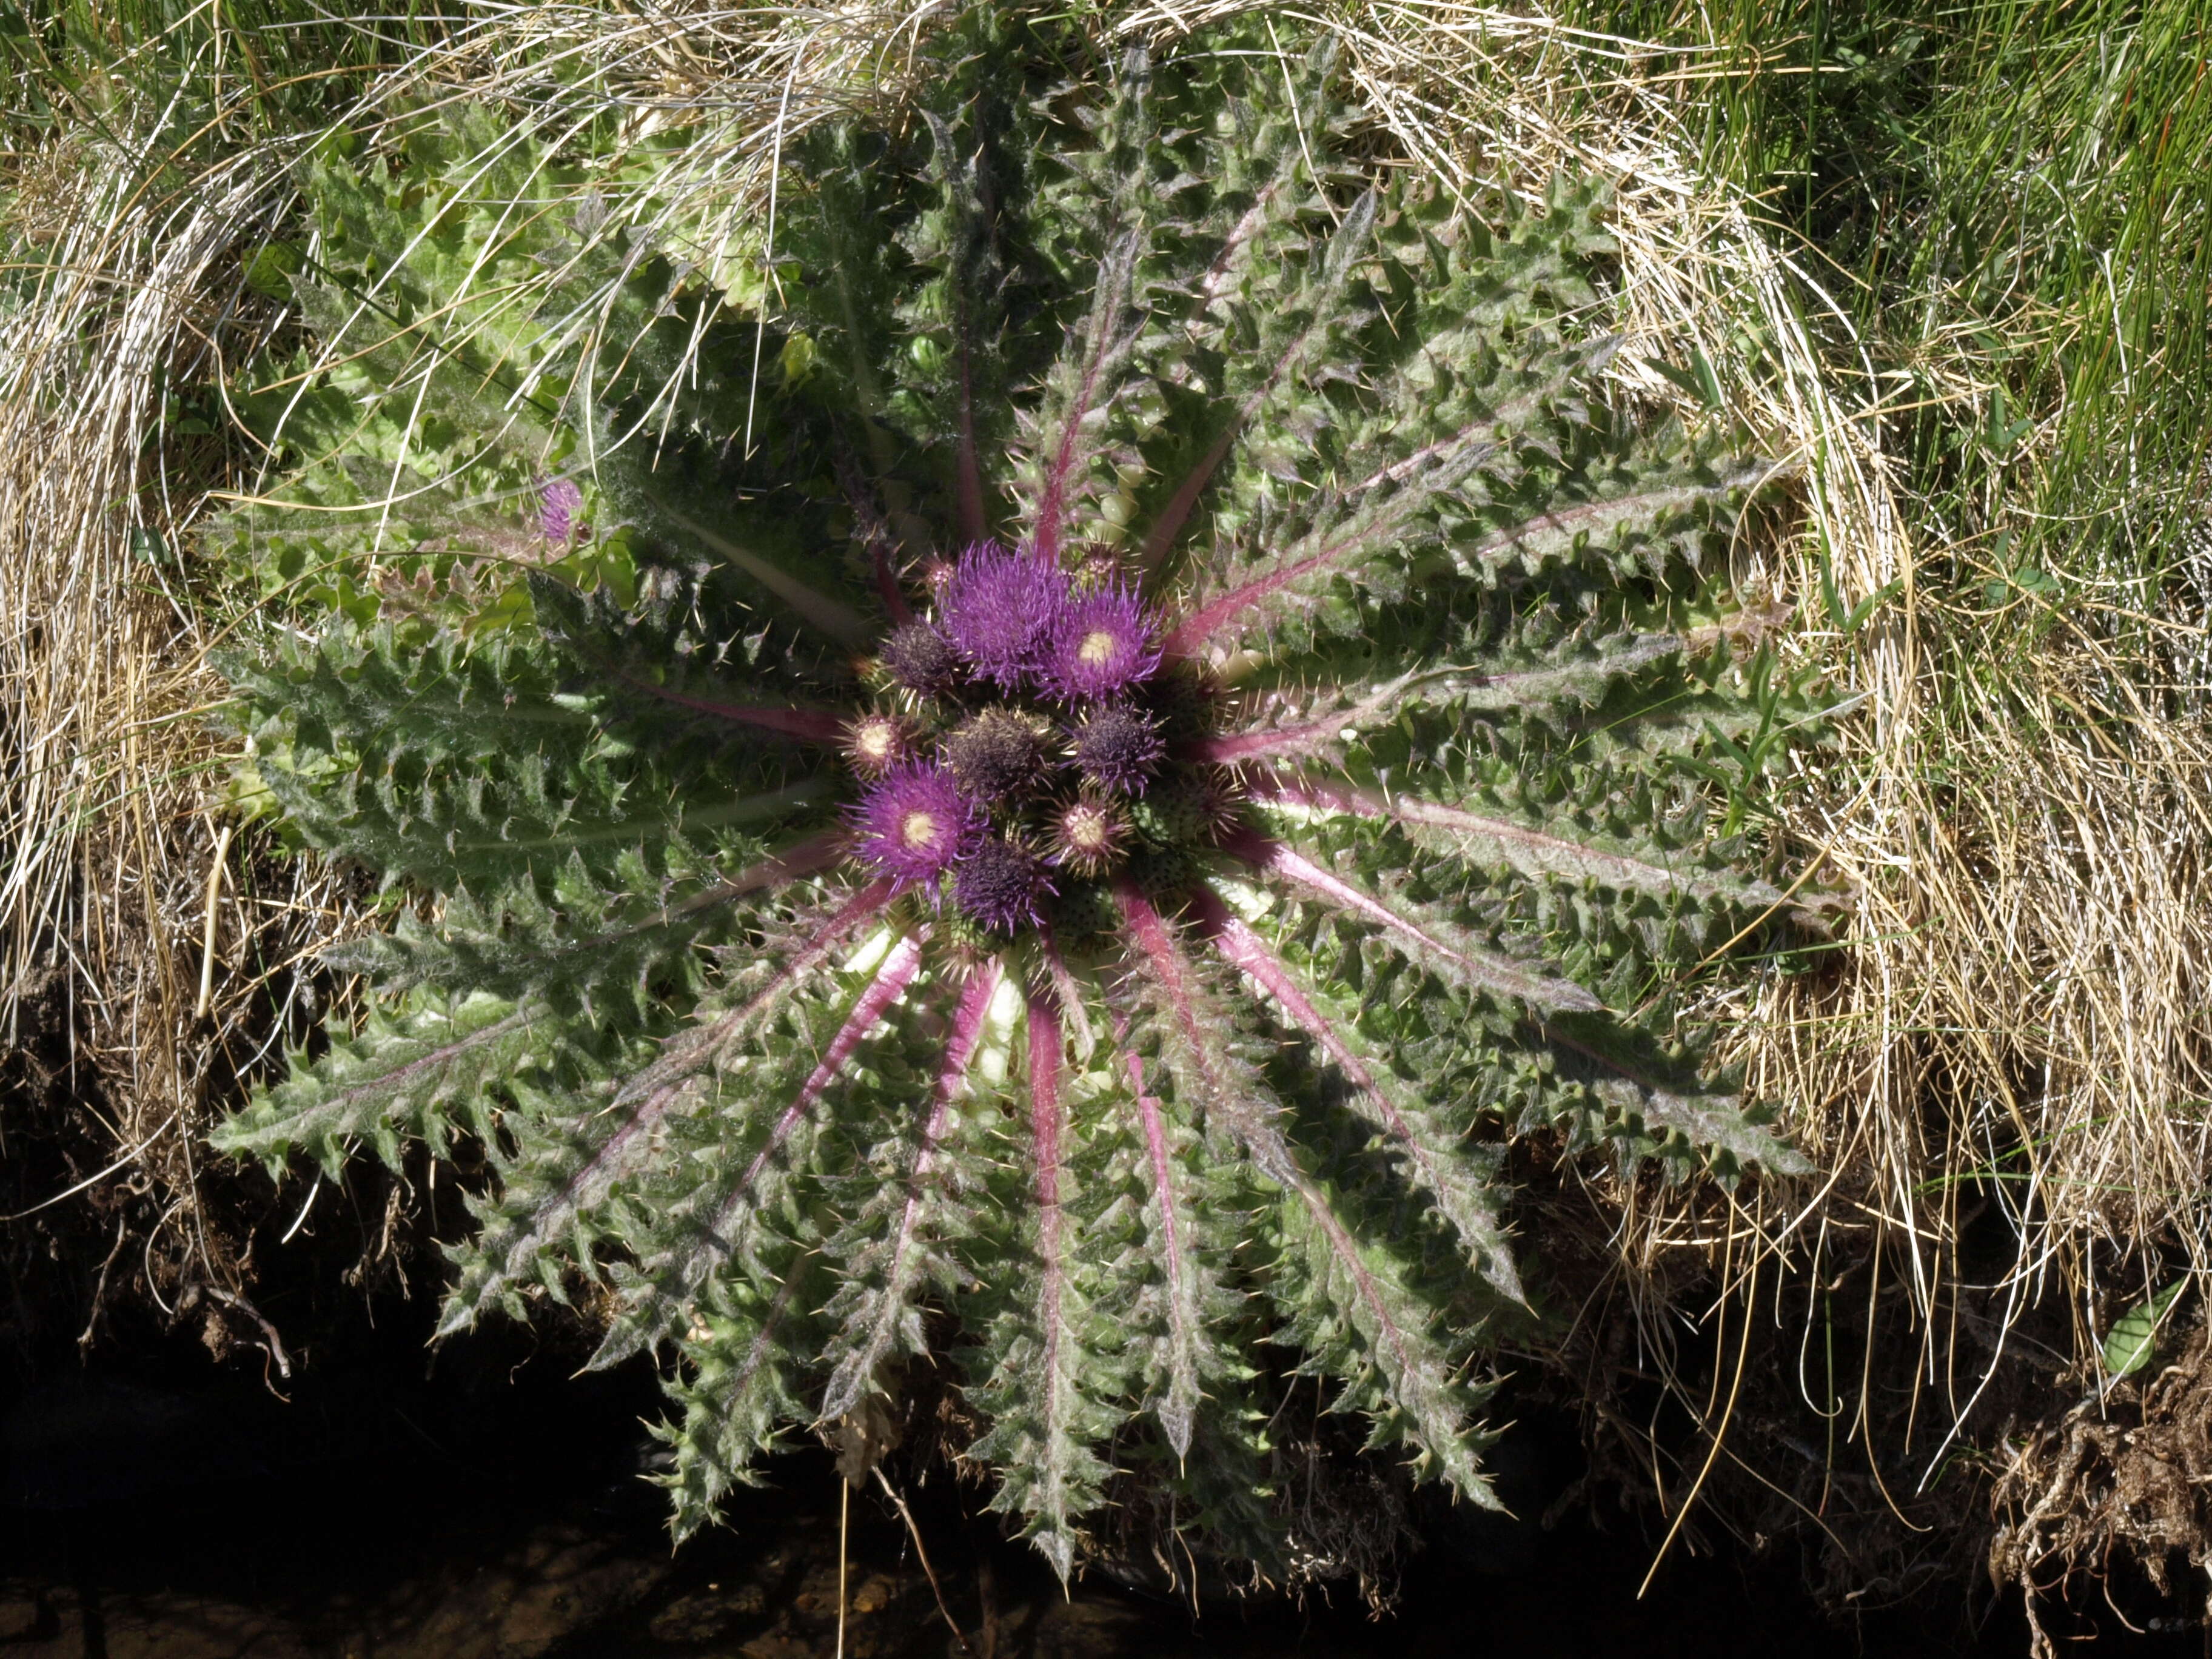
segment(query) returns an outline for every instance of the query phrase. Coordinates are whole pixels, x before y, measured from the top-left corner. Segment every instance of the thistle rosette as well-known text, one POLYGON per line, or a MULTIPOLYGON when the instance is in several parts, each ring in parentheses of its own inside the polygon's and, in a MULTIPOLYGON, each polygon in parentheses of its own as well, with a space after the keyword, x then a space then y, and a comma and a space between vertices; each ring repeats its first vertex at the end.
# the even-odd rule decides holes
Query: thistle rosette
MULTIPOLYGON (((1524 1313, 1501 1155, 1516 1134, 1724 1175, 1795 1161, 1700 1060, 1668 988, 1724 943, 1771 951, 1798 923, 1745 839, 1707 815, 1714 778, 1751 798, 1743 732, 1812 734, 1814 713, 1704 569, 1766 466, 1604 399, 1603 192, 1572 181, 1486 226, 1339 142, 1355 120, 1326 50, 1287 83, 1270 38, 1217 30, 1164 69, 1133 53, 1111 76, 1035 100, 1085 43, 977 9, 924 42, 921 119, 823 129, 797 149, 776 249, 807 276, 738 331, 673 266, 640 272, 635 337, 531 366, 539 402, 585 424, 537 441, 595 459, 595 488, 645 567, 634 583, 530 577, 532 631, 330 623, 240 668, 263 783, 300 834, 439 897, 344 957, 381 990, 372 1012, 227 1127, 222 1143, 273 1162, 473 1134, 496 1176, 460 1257, 444 1328, 597 1281, 611 1325, 596 1364, 672 1352, 670 1485, 682 1530, 705 1521, 787 1428, 895 1407, 924 1368, 962 1389, 1006 1510, 1065 1572, 1115 1479, 1163 1484, 1240 1553, 1283 1550, 1301 1522, 1266 1506, 1287 1344, 1420 1474, 1490 1502, 1480 1463, 1482 1355, 1524 1313)), ((445 198, 329 160, 311 181, 328 262, 392 271, 422 319, 465 314, 460 270, 519 284, 578 268, 543 212, 468 218, 469 258, 375 240, 445 198)), ((438 406, 463 412, 512 365, 512 332, 438 347, 438 406)), ((310 473, 248 511, 251 534, 346 549, 310 473)), ((361 398, 421 379, 308 295, 361 398)), ((486 459, 528 478, 529 415, 485 404, 486 459)))

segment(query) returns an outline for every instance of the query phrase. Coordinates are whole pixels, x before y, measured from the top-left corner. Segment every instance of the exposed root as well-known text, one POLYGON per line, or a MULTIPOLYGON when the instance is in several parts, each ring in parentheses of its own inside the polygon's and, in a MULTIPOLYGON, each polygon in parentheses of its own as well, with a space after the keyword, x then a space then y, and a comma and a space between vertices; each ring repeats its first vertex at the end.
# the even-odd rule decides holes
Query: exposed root
POLYGON ((2025 1596, 2039 1659, 2056 1651, 2039 1615, 2039 1603, 2081 1575, 2100 1576, 2116 1556, 2132 1561, 2161 1593, 2177 1594, 2171 1571, 2178 1561, 2195 1574, 2212 1571, 2212 1331, 2199 1328, 2183 1358, 2144 1383, 2124 1378, 2102 1393, 2094 1389, 2063 1416, 2029 1431, 1997 1480, 1992 1501, 1998 1522, 1987 1557, 1992 1582, 2018 1585, 2025 1596))

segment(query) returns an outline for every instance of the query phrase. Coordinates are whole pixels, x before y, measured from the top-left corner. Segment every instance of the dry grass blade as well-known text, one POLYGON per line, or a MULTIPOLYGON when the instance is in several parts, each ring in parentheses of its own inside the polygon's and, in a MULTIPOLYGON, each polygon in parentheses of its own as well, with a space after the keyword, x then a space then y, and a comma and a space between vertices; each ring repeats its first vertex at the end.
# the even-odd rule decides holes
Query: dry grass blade
MULTIPOLYGON (((10 226, 18 291, 0 326, 0 1015, 10 1045, 34 1072, 61 1066, 90 1151, 129 1149, 86 1198, 104 1212, 134 1199, 158 1220, 143 1257, 149 1287, 232 1276, 223 1244, 204 1224, 194 1143, 204 1085, 264 1041, 266 1010, 245 1023, 258 1029, 237 1054, 254 949, 289 957, 295 936, 327 926, 325 891, 311 878, 287 881, 288 894, 244 893, 229 918, 207 914, 211 829, 200 805, 213 742, 199 714, 218 686, 198 668, 200 612, 171 548, 199 503, 169 494, 161 458, 180 445, 167 388, 205 363, 234 301, 240 252, 282 206, 284 157, 250 147, 210 169, 179 180, 121 139, 73 132, 15 161, 24 185, 10 226), (195 1030, 195 969, 203 931, 217 926, 229 945, 229 1002, 195 1030)), ((160 150, 162 112, 115 111, 123 130, 160 150)))

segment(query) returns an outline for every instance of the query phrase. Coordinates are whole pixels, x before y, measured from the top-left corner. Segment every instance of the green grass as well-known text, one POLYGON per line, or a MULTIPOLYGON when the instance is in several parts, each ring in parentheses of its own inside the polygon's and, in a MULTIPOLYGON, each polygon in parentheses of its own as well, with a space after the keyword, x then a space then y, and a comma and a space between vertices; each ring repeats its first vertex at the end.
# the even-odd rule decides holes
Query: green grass
MULTIPOLYGON (((2212 77, 2205 69, 2212 34, 2200 0, 1996 0, 1935 8, 1903 0, 1837 6, 1826 0, 1741 0, 1711 7, 1649 0, 1620 8, 1585 7, 1571 21, 1618 34, 1718 47, 1698 138, 1705 164, 1754 193, 1768 215, 1827 262, 1824 276, 1869 344, 1910 459, 1906 482, 1955 603, 1985 614, 2045 592, 2044 571, 2119 610, 2159 614, 2179 576, 2184 537, 2202 512, 2212 425, 2212 356, 2205 349, 2212 242, 2212 77)), ((2033 648, 2032 633, 2014 626, 1980 630, 1980 650, 2015 662, 2033 648)))
POLYGON ((4 88, 4 121, 15 148, 41 135, 81 126, 117 139, 135 134, 149 109, 174 103, 161 125, 182 148, 223 147, 316 125, 378 67, 434 39, 441 27, 434 16, 412 5, 361 23, 349 22, 347 10, 284 0, 65 0, 65 3, 0 7, 0 88, 4 88))

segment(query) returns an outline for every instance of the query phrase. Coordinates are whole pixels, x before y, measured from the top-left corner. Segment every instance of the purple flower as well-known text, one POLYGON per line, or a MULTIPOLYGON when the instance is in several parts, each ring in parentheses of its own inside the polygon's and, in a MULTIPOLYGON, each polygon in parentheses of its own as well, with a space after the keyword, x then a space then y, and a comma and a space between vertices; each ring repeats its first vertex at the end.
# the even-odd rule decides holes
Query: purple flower
POLYGON ((1015 554, 994 544, 981 543, 963 553, 945 588, 942 611, 943 624, 957 651, 978 675, 992 679, 1003 690, 1013 690, 1035 674, 1042 651, 1068 595, 1069 579, 1054 562, 1030 556, 1015 554))
POLYGON ((918 762, 895 767, 863 794, 854 814, 858 854, 894 880, 894 891, 931 882, 976 847, 985 832, 984 815, 963 797, 950 770, 932 762, 918 762))
POLYGON ((1165 754, 1166 746, 1157 722, 1146 714, 1125 703, 1108 703, 1092 711, 1073 733, 1073 755, 1085 779, 1111 792, 1141 795, 1165 754))
POLYGON ((884 668, 895 684, 924 696, 939 696, 953 690, 962 678, 961 661, 952 645, 939 629, 924 622, 910 622, 896 629, 885 641, 879 655, 884 668))
POLYGON ((980 925, 1000 933, 1012 933, 1024 924, 1036 925, 1042 921, 1041 901, 1055 892, 1039 857, 1027 847, 994 836, 981 842, 958 866, 954 878, 954 896, 962 911, 980 925))
POLYGON ((1109 697, 1151 676, 1161 660, 1154 623, 1133 589, 1117 583, 1078 594, 1063 606, 1053 626, 1042 655, 1042 678, 1053 692, 1069 702, 1109 697))
POLYGON ((541 527, 545 540, 555 547, 566 547, 572 542, 579 528, 574 517, 583 504, 583 495, 576 483, 562 477, 544 483, 540 489, 541 527))

